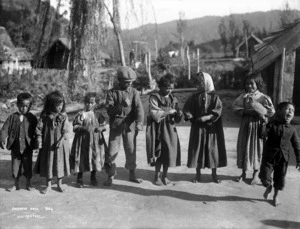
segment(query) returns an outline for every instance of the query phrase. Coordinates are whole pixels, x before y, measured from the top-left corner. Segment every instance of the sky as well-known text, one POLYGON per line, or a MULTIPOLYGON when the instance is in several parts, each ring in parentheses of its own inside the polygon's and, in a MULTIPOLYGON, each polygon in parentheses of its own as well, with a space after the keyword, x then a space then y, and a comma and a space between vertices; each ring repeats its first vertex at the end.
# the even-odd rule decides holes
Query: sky
MULTIPOLYGON (((258 11, 281 10, 285 8, 285 4, 288 2, 290 8, 300 10, 300 0, 120 0, 122 10, 121 15, 123 28, 131 28, 136 27, 150 23, 158 23, 158 24, 179 19, 179 12, 184 12, 184 19, 189 19, 198 18, 206 16, 225 16, 231 14, 248 13, 258 11), (130 2, 132 1, 134 4, 134 10, 130 2)), ((51 0, 51 4, 55 6, 57 0, 51 0)), ((69 0, 64 0, 67 9, 69 0)), ((112 2, 112 0, 108 0, 107 2, 112 2)))

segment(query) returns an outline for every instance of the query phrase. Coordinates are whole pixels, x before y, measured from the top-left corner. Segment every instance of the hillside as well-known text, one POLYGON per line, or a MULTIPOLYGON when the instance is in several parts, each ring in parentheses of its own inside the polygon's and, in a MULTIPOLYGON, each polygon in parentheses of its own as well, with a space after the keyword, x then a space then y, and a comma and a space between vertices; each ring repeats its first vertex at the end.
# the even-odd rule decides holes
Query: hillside
MULTIPOLYGON (((187 42, 193 40, 195 44, 199 44, 209 42, 213 40, 217 40, 220 38, 218 32, 218 27, 223 17, 227 24, 229 20, 229 16, 222 17, 218 16, 206 16, 204 17, 188 20, 187 21, 187 31, 185 34, 185 38, 187 42)), ((234 14, 234 17, 241 28, 243 20, 249 21, 252 26, 257 30, 261 31, 264 29, 268 32, 273 31, 279 29, 280 25, 280 10, 273 10, 275 11, 262 12, 258 12, 242 14, 234 14)), ((154 48, 154 42, 156 35, 156 26, 153 24, 147 24, 145 26, 129 30, 124 31, 124 37, 126 42, 129 43, 133 40, 143 40, 143 37, 148 42, 151 49, 154 48)), ((177 30, 177 20, 172 21, 160 24, 157 25, 157 34, 159 47, 163 47, 169 43, 169 41, 178 42, 178 39, 176 38, 177 30)), ((300 18, 300 11, 295 11, 295 12, 300 18)))

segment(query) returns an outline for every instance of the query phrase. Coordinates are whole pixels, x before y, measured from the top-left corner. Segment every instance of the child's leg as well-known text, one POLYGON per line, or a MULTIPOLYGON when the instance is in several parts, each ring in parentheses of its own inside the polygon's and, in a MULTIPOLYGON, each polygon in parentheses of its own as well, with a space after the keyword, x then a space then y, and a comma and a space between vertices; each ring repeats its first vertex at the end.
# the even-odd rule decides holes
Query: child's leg
POLYGON ((253 174, 253 178, 251 182, 251 185, 256 185, 259 181, 258 173, 259 175, 258 170, 254 170, 253 174))
POLYGON ((278 206, 280 203, 278 196, 279 192, 280 191, 284 189, 285 183, 285 178, 288 166, 288 164, 284 159, 283 155, 281 155, 281 157, 277 164, 274 168, 273 180, 274 182, 274 191, 273 202, 274 206, 278 206))
POLYGON ((65 189, 62 188, 62 178, 57 178, 58 180, 58 191, 61 192, 65 192, 65 189))
POLYGON ((212 168, 212 176, 213 182, 217 183, 221 183, 221 181, 222 180, 218 179, 217 172, 217 168, 212 168))
POLYGON ((281 204, 278 197, 279 191, 278 189, 274 188, 274 190, 273 203, 275 207, 281 204))
POLYGON ((51 190, 52 186, 52 179, 47 179, 46 182, 46 188, 41 191, 42 194, 46 194, 47 192, 51 190))
POLYGON ((129 180, 135 183, 142 183, 142 180, 136 177, 135 173, 136 163, 136 144, 137 132, 128 132, 124 133, 123 131, 122 135, 123 143, 125 154, 126 161, 125 166, 125 168, 129 169, 129 180))
POLYGON ((83 173, 82 172, 78 172, 77 175, 77 186, 78 188, 82 188, 84 186, 82 176, 83 178, 83 173))
POLYGON ((6 190, 10 192, 12 191, 19 190, 19 178, 21 175, 21 165, 22 167, 21 160, 21 154, 17 152, 13 152, 12 150, 11 155, 12 159, 11 163, 12 167, 12 175, 14 179, 14 185, 6 190))
POLYGON ((193 183, 197 183, 201 182, 201 169, 199 165, 198 165, 196 169, 196 175, 194 179, 192 181, 193 183))
POLYGON ((266 189, 263 195, 263 197, 267 200, 269 196, 270 192, 271 194, 272 189, 272 185, 269 185, 266 189))
POLYGON ((93 186, 97 186, 98 184, 98 182, 96 176, 96 170, 94 170, 91 172, 91 176, 90 179, 91 183, 93 186))
POLYGON ((156 159, 155 168, 155 173, 154 184, 160 186, 164 185, 163 184, 162 181, 160 177, 161 164, 158 159, 157 161, 156 159))
POLYGON ((246 179, 246 170, 243 169, 242 174, 235 180, 238 182, 247 180, 246 179))
POLYGON ((166 185, 170 184, 172 182, 167 178, 167 174, 169 166, 165 165, 163 165, 163 169, 162 180, 163 184, 166 185))
POLYGON ((24 170, 23 174, 26 178, 26 189, 29 191, 33 190, 32 189, 31 183, 32 173, 32 150, 29 150, 26 148, 23 154, 23 157, 22 162, 24 170))

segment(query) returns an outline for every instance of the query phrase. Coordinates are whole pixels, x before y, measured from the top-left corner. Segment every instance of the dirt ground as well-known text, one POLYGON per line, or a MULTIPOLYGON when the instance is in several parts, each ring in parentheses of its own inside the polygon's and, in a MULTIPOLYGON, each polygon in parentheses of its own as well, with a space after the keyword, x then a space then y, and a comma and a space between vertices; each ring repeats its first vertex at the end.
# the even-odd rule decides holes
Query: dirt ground
MULTIPOLYGON (((89 173, 84 173, 85 188, 79 189, 75 187, 76 175, 63 179, 64 187, 68 190, 64 193, 57 192, 55 183, 50 193, 44 195, 39 192, 44 186, 45 180, 37 175, 33 176, 32 183, 36 190, 30 192, 25 189, 25 178, 21 177, 21 190, 7 193, 6 188, 12 186, 10 152, 0 150, 0 228, 152 228, 287 228, 300 228, 300 174, 295 168, 295 161, 294 156, 288 169, 286 189, 281 193, 281 206, 275 207, 271 204, 271 200, 265 201, 262 195, 265 189, 261 184, 254 186, 249 185, 251 172, 248 173, 246 182, 237 183, 233 180, 242 173, 236 166, 236 145, 239 120, 234 116, 226 116, 224 121, 228 166, 218 170, 219 177, 223 180, 221 184, 216 184, 211 181, 211 171, 207 169, 203 170, 202 183, 195 184, 191 182, 196 170, 186 168, 189 133, 190 127, 182 125, 178 127, 178 131, 181 144, 182 156, 182 166, 169 169, 169 179, 174 182, 168 186, 158 187, 153 184, 154 168, 147 165, 145 146, 145 130, 139 133, 137 141, 137 175, 144 180, 142 184, 136 184, 128 181, 128 171, 124 170, 125 158, 122 146, 117 159, 118 173, 112 187, 106 187, 102 184, 106 177, 103 171, 97 173, 100 186, 94 187, 89 184, 89 173)), ((300 135, 300 126, 296 126, 300 135)), ((108 130, 105 134, 106 140, 108 136, 108 130)), ((36 161, 36 153, 33 160, 36 161)))

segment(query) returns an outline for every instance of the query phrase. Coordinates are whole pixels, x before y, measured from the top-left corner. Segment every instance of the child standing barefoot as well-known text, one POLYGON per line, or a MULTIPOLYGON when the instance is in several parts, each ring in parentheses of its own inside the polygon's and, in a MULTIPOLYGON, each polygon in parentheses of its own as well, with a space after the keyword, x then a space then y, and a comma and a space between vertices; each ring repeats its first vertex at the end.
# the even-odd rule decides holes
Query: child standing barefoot
POLYGON ((212 168, 212 178, 215 183, 219 183, 222 182, 218 179, 217 172, 217 168, 227 166, 227 159, 225 145, 224 135, 221 116, 222 110, 222 103, 219 97, 215 92, 213 82, 210 75, 206 73, 199 72, 196 79, 198 86, 198 92, 191 96, 184 105, 183 111, 185 116, 185 120, 190 120, 191 125, 190 137, 188 151, 188 161, 187 165, 190 169, 196 167, 196 177, 192 181, 196 183, 201 181, 201 168, 212 168))
POLYGON ((37 119, 30 111, 32 103, 32 96, 28 93, 22 93, 17 96, 17 103, 18 111, 10 115, 5 122, 0 132, 0 147, 4 149, 6 137, 7 139, 6 149, 11 150, 12 168, 12 173, 14 180, 14 186, 7 190, 10 191, 19 190, 19 179, 22 174, 26 177, 26 188, 29 192, 31 189, 32 165, 32 158, 33 150, 35 147, 35 131, 37 123, 37 119))
POLYGON ((66 191, 62 187, 62 177, 70 175, 69 156, 69 140, 67 136, 68 130, 68 117, 65 111, 65 101, 63 95, 59 91, 55 91, 45 96, 44 107, 40 119, 37 126, 36 132, 40 150, 36 163, 34 171, 41 176, 46 178, 46 188, 42 190, 42 194, 46 194, 47 192, 51 190, 51 182, 54 176, 56 176, 58 180, 58 191, 62 192, 66 191))
POLYGON ((258 131, 259 127, 263 122, 267 122, 267 118, 272 116, 275 113, 274 108, 270 98, 266 95, 259 91, 263 88, 263 81, 259 73, 253 73, 246 76, 244 83, 245 93, 242 94, 234 101, 233 106, 234 112, 242 117, 238 136, 237 149, 237 164, 238 168, 242 169, 242 174, 237 180, 238 182, 246 179, 246 171, 252 169, 254 170, 252 179, 251 184, 254 185, 259 181, 258 176, 258 172, 260 165, 263 148, 263 140, 258 138, 258 131))
POLYGON ((290 125, 291 120, 293 119, 294 115, 295 108, 293 104, 289 102, 283 102, 278 105, 275 116, 275 120, 267 124, 268 125, 264 124, 261 129, 261 135, 263 138, 267 138, 264 148, 261 167, 259 176, 263 185, 267 188, 264 194, 264 198, 267 199, 272 190, 272 180, 271 175, 273 171, 273 183, 274 191, 273 202, 274 206, 278 206, 280 203, 278 197, 279 191, 283 190, 285 183, 285 178, 288 166, 288 161, 290 156, 291 148, 293 147, 296 157, 297 164, 296 169, 300 170, 300 140, 294 127, 290 125))
POLYGON ((182 117, 182 112, 178 106, 178 100, 170 93, 174 87, 175 77, 168 73, 159 80, 158 85, 160 89, 159 92, 151 94, 149 100, 149 115, 147 120, 146 139, 147 158, 150 165, 155 165, 155 176, 154 183, 159 186, 163 185, 168 185, 170 182, 167 177, 168 168, 171 167, 180 166, 181 161, 181 156, 180 145, 175 123, 179 123, 182 117), (162 180, 160 174, 161 166, 163 166, 163 169, 162 180))
POLYGON ((96 172, 101 170, 104 163, 104 156, 106 148, 107 148, 104 137, 102 132, 105 131, 105 119, 101 113, 93 111, 97 104, 97 94, 92 92, 86 94, 84 100, 85 105, 85 109, 79 112, 75 118, 73 122, 73 130, 75 133, 71 151, 70 162, 71 169, 74 169, 77 174, 77 185, 79 188, 83 187, 83 179, 82 181, 83 172, 87 171, 91 171, 90 181, 93 186, 97 186, 98 182, 96 178, 96 172))

